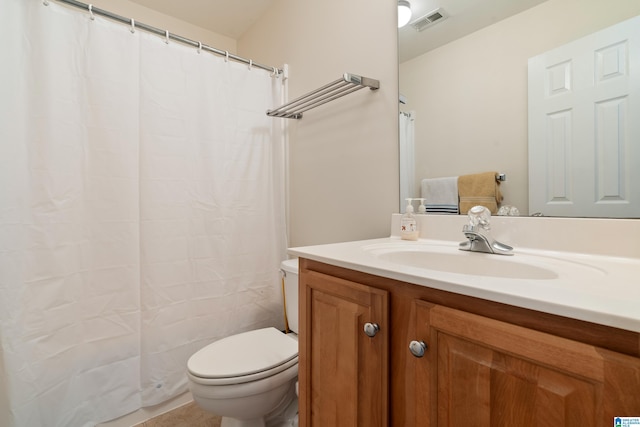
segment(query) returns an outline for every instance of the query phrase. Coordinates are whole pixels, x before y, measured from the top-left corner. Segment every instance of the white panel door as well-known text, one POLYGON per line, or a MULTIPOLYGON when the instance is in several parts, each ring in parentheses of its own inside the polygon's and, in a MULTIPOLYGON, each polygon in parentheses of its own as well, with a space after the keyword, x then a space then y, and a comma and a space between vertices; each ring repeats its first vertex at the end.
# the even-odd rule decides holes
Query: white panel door
POLYGON ((540 55, 529 59, 529 197, 530 213, 539 212, 548 216, 599 217, 640 217, 640 17, 636 17, 540 55))

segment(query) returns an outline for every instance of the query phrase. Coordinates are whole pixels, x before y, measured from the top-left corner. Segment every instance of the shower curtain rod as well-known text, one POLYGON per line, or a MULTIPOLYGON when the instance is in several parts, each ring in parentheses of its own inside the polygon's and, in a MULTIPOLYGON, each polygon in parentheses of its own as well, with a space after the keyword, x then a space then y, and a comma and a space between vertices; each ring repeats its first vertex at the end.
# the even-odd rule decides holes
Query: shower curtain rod
MULTIPOLYGON (((281 74, 282 70, 276 67, 270 67, 230 53, 201 43, 166 31, 116 14, 99 8, 93 7, 92 5, 74 0, 53 0, 55 1, 86 10, 95 15, 100 15, 115 21, 132 26, 132 28, 140 29, 154 34, 166 37, 169 39, 212 53, 216 54, 235 61, 247 64, 251 67, 256 67, 277 74, 281 74)), ((44 5, 48 5, 48 0, 43 0, 44 5)))

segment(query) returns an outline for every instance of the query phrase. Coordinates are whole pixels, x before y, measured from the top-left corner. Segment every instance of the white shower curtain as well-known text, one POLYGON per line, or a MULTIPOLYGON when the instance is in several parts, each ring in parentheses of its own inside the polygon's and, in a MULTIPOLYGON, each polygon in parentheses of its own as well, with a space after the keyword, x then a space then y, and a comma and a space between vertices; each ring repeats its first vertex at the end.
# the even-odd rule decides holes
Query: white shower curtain
POLYGON ((233 62, 138 31, 132 34, 128 27, 50 2, 46 7, 41 0, 0 0, 0 36, 3 43, 0 87, 0 426, 89 426, 165 400, 187 390, 185 373, 187 357, 205 344, 232 333, 263 326, 282 326, 279 263, 286 255, 282 142, 279 119, 268 118, 264 112, 280 102, 280 83, 264 71, 233 62))
POLYGON ((400 180, 400 212, 404 214, 407 203, 405 202, 406 198, 414 198, 418 196, 415 190, 415 122, 415 113, 399 112, 399 136, 400 180))

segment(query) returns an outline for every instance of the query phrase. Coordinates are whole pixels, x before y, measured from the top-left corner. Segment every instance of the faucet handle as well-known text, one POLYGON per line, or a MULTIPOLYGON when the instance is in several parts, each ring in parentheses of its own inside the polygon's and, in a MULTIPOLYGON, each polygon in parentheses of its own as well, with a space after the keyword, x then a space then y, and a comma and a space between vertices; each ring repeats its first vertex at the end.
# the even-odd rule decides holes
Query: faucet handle
POLYGON ((473 207, 468 211, 469 225, 472 227, 479 227, 485 230, 490 230, 491 211, 484 206, 478 205, 473 207))

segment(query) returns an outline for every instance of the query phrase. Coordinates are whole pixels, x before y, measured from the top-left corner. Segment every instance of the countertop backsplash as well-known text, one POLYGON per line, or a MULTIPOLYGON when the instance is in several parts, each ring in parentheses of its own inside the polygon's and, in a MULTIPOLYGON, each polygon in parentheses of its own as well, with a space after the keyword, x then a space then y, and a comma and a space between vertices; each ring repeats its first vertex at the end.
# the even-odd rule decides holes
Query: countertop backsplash
MULTIPOLYGON (((533 217, 491 216, 491 234, 496 240, 514 247, 516 251, 520 247, 552 251, 581 253, 606 256, 640 258, 640 219, 569 218, 551 217, 533 217)), ((466 215, 417 215, 420 238, 425 239, 452 241, 465 241, 462 228, 468 221, 466 215)), ((400 237, 400 222, 401 214, 393 214, 391 220, 391 237, 400 237)))

